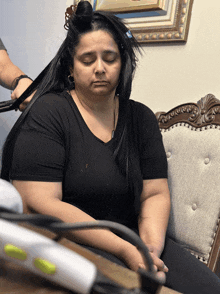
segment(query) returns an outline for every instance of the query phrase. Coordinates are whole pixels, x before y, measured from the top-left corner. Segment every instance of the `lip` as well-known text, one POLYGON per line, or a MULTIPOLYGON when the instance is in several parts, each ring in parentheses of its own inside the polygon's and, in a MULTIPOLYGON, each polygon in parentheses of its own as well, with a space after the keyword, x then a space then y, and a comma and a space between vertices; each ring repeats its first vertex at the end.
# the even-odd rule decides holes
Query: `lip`
POLYGON ((99 81, 95 81, 92 83, 99 85, 103 85, 109 83, 106 81, 101 80, 99 81))

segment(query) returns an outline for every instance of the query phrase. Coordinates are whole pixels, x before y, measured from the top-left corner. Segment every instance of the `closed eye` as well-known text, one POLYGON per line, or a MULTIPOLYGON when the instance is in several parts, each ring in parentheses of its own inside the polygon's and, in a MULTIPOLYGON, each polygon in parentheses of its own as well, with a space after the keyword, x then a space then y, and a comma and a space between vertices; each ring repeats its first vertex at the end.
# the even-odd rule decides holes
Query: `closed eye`
POLYGON ((117 60, 115 58, 113 59, 105 59, 104 61, 108 63, 113 63, 117 60))
MULTIPOLYGON (((106 58, 102 60, 105 62, 111 64, 115 62, 116 60, 116 58, 111 59, 113 58, 106 58)), ((90 61, 82 61, 84 65, 88 66, 94 63, 96 61, 94 60, 90 61)))
POLYGON ((87 66, 91 65, 94 61, 83 61, 83 64, 87 66))
POLYGON ((117 60, 118 56, 118 54, 114 52, 110 52, 112 51, 108 52, 105 52, 103 56, 103 60, 108 63, 113 63, 117 60))
MULTIPOLYGON (((89 66, 93 64, 96 61, 97 57, 95 53, 93 52, 87 52, 78 57, 78 58, 85 66, 89 66)), ((112 64, 117 61, 120 56, 117 52, 110 50, 105 50, 102 55, 102 60, 107 63, 112 64)))

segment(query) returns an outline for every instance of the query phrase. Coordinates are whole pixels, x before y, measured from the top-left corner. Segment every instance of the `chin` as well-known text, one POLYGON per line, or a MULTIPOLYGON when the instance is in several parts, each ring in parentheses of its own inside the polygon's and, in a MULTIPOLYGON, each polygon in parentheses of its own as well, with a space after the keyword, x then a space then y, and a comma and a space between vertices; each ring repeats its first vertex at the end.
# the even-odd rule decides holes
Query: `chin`
POLYGON ((115 93, 116 89, 117 88, 111 89, 113 88, 109 89, 108 87, 98 87, 94 89, 93 90, 92 92, 97 95, 111 95, 111 94, 115 93))
POLYGON ((106 92, 108 91, 104 92, 105 91, 102 92, 98 92, 94 93, 94 95, 102 97, 105 96, 114 95, 114 93, 112 92, 106 92))

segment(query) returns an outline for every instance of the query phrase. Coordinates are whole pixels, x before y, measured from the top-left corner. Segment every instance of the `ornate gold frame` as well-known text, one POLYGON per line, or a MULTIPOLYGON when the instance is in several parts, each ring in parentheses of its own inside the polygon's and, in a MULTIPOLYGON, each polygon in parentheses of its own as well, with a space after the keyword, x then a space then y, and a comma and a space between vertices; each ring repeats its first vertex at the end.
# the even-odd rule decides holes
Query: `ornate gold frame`
POLYGON ((165 8, 167 0, 119 0, 115 1, 109 0, 94 0, 93 3, 95 3, 95 10, 102 10, 109 11, 115 13, 124 13, 135 12, 153 10, 162 10, 165 8))
MULTIPOLYGON (((126 24, 130 30, 137 40, 141 43, 176 42, 186 42, 187 40, 188 34, 191 15, 192 10, 193 0, 160 0, 158 5, 162 5, 161 7, 157 7, 155 11, 163 10, 162 15, 145 17, 129 18, 123 18, 126 24)), ((113 0, 109 1, 108 9, 102 9, 105 10, 110 10, 114 12, 111 8, 112 1, 113 0)), ((95 0, 89 0, 94 7, 95 0)), ((148 11, 154 9, 150 5, 148 11)), ((74 3, 77 4, 80 0, 75 0, 74 3)), ((116 9, 120 9, 119 7, 116 9)))

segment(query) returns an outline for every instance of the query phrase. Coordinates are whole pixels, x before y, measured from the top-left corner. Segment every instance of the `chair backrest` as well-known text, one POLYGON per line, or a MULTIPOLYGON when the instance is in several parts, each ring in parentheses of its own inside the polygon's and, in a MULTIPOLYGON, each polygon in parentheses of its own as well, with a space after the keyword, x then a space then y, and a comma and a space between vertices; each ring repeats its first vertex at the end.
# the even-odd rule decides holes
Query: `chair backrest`
POLYGON ((183 104, 174 108, 166 113, 162 112, 156 114, 163 139, 168 161, 168 181, 171 194, 172 203, 171 214, 168 227, 168 235, 179 243, 215 271, 216 263, 218 256, 218 249, 220 241, 219 218, 220 204, 220 100, 216 99, 214 95, 209 94, 196 103, 183 104))

